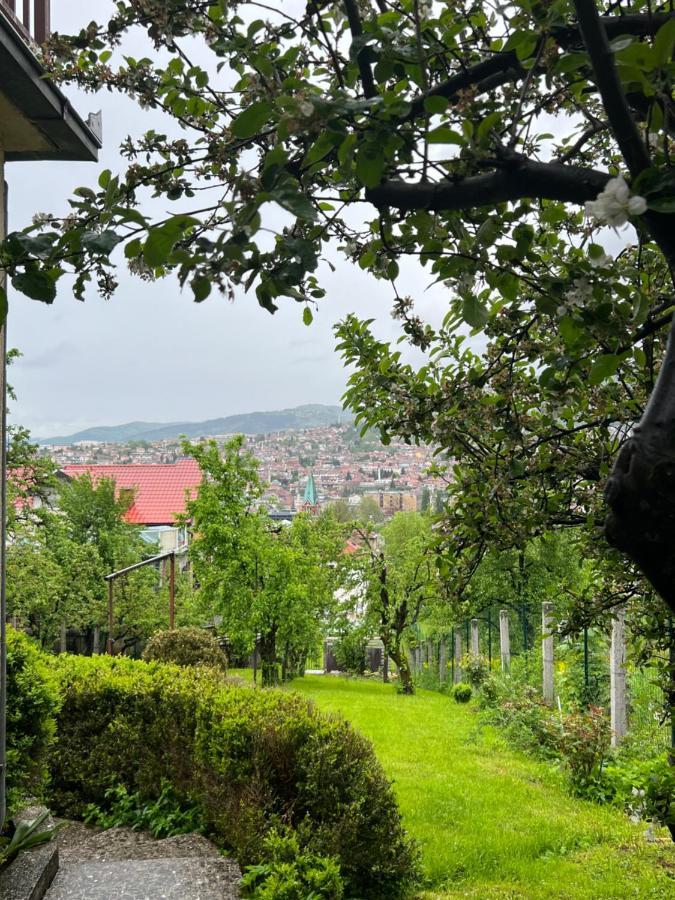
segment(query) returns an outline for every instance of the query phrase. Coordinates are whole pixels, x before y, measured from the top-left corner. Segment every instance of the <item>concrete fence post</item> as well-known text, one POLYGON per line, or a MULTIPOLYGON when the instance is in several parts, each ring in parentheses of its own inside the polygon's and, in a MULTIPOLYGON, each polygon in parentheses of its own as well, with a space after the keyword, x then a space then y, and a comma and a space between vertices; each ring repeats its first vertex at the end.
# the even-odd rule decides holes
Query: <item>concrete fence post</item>
POLYGON ((553 604, 550 602, 542 602, 542 660, 543 664, 542 683, 543 700, 551 705, 554 701, 554 658, 553 635, 553 604))
POLYGON ((447 672, 447 647, 445 638, 442 638, 440 642, 439 651, 439 680, 442 685, 445 681, 447 672))
POLYGON ((479 655, 479 627, 477 618, 473 618, 471 621, 471 651, 473 655, 479 655))
POLYGON ((455 629, 454 636, 454 658, 455 662, 454 671, 454 683, 459 683, 462 679, 461 661, 462 657, 462 638, 460 629, 455 629))
POLYGON ((502 608, 499 615, 501 668, 502 672, 508 672, 510 668, 510 649, 509 622, 508 611, 502 608))
POLYGON ((625 608, 621 608, 616 611, 612 624, 610 658, 610 706, 611 728, 612 732, 611 741, 612 746, 616 747, 627 734, 626 681, 626 647, 625 624, 625 608))

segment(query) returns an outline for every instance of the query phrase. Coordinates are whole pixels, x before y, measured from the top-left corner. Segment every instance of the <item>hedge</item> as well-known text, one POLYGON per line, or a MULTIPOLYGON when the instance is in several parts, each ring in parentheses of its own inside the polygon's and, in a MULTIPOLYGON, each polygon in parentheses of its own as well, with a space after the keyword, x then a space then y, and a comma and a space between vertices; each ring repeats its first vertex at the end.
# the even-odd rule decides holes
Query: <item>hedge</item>
POLYGON ((175 664, 183 666, 203 665, 227 671, 227 657, 212 634, 202 629, 194 627, 183 627, 175 629, 156 632, 149 640, 143 652, 143 660, 148 661, 156 661, 175 664))
POLYGON ((7 796, 9 813, 14 812, 27 797, 42 799, 46 787, 48 772, 48 755, 55 736, 55 716, 59 700, 56 680, 45 663, 43 655, 28 637, 7 625, 7 796))
POLYGON ((77 816, 89 802, 104 806, 106 789, 117 783, 150 799, 159 795, 163 780, 170 780, 179 798, 198 805, 217 842, 234 853, 242 866, 261 862, 264 835, 275 826, 292 826, 310 851, 338 858, 348 898, 403 898, 417 876, 417 850, 404 831, 394 795, 369 743, 342 720, 323 716, 298 695, 227 684, 221 676, 201 666, 193 669, 114 658, 62 657, 54 664, 61 684, 62 705, 58 718, 58 741, 52 761, 53 800, 59 813, 77 816))

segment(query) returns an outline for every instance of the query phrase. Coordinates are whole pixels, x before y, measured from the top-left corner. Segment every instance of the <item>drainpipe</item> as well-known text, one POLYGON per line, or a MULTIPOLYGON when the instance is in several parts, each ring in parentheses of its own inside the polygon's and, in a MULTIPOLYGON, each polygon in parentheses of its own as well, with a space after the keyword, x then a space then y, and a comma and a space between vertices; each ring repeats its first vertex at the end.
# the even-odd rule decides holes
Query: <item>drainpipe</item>
MULTIPOLYGON (((6 455, 7 434, 6 429, 6 317, 4 322, 0 321, 0 830, 4 826, 6 814, 6 736, 7 702, 6 601, 6 495, 7 490, 6 455)), ((5 237, 7 224, 7 186, 4 179, 4 151, 0 146, 0 239, 5 237)), ((0 286, 5 287, 5 274, 0 271, 0 286)))

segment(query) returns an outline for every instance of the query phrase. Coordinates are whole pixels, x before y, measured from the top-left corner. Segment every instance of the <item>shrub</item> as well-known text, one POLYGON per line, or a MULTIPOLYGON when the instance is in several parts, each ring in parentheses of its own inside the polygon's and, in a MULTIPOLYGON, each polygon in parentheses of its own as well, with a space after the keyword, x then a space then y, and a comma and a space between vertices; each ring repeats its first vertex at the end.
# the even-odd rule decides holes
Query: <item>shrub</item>
POLYGON ((207 666, 224 671, 227 671, 227 658, 212 635, 202 629, 193 627, 185 627, 176 629, 156 632, 149 640, 143 653, 143 660, 170 663, 182 666, 207 666))
POLYGON ((55 734, 55 716, 58 706, 58 691, 54 677, 45 664, 41 653, 28 637, 7 626, 7 794, 9 811, 15 811, 25 797, 30 796, 40 799, 44 792, 48 774, 47 768, 48 756, 55 734))
POLYGON ((344 633, 333 648, 334 655, 339 668, 353 675, 362 676, 367 668, 367 651, 368 637, 363 628, 357 627, 344 633))
POLYGON ((481 700, 484 708, 483 721, 501 728, 507 740, 517 748, 530 751, 545 758, 559 758, 560 724, 548 705, 544 703, 536 690, 513 680, 508 677, 494 677, 485 682, 481 689, 481 700))
POLYGON ((465 683, 457 683, 453 690, 453 695, 456 702, 461 703, 466 703, 471 699, 472 693, 472 689, 470 685, 465 683))
POLYGON ((576 795, 596 799, 596 789, 601 786, 601 778, 603 766, 610 748, 610 726, 602 708, 590 707, 587 711, 575 712, 565 716, 559 741, 559 746, 563 761, 568 774, 572 791, 576 795))
POLYGON ((642 760, 633 758, 624 758, 620 755, 607 765, 603 773, 603 779, 608 797, 626 809, 634 822, 642 819, 655 820, 668 828, 675 840, 675 767, 670 764, 667 752, 653 759, 642 760))
POLYGON ((180 803, 199 805, 206 826, 222 846, 232 850, 242 866, 264 862, 263 841, 268 830, 282 822, 298 830, 302 851, 338 859, 347 894, 364 898, 402 898, 416 873, 417 853, 403 830, 394 794, 369 744, 341 719, 324 717, 297 694, 228 685, 206 669, 137 662, 127 659, 60 657, 55 662, 62 686, 63 702, 58 721, 58 741, 53 759, 54 802, 60 813, 80 814, 88 802, 104 807, 108 788, 122 783, 128 792, 150 799, 160 796, 163 781, 169 779, 180 803))
POLYGON ((470 684, 474 687, 478 687, 485 681, 489 674, 489 667, 488 660, 482 655, 471 653, 467 653, 462 660, 462 668, 470 684))
POLYGON ((241 881, 244 896, 260 900, 331 900, 342 900, 344 893, 344 885, 337 860, 302 850, 296 835, 287 829, 283 832, 274 830, 265 838, 263 849, 267 862, 248 868, 241 881))

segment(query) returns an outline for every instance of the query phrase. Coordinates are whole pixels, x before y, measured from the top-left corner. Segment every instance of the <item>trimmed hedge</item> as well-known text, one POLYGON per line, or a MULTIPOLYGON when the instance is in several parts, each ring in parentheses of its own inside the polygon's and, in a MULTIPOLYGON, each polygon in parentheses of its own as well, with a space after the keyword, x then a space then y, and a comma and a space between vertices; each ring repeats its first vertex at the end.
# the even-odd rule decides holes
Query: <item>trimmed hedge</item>
POLYGON ((222 846, 232 850, 242 866, 264 861, 263 838, 273 827, 292 826, 310 852, 338 858, 349 898, 397 898, 405 896, 417 873, 417 851, 403 829, 394 794, 369 744, 344 721, 323 716, 297 694, 227 685, 210 670, 139 662, 126 659, 61 657, 54 664, 60 679, 63 703, 58 719, 58 741, 52 762, 53 798, 58 812, 77 816, 89 802, 105 807, 105 790, 118 783, 148 799, 159 796, 163 780, 170 780, 179 799, 201 806, 206 823, 222 846))
POLYGON ((59 701, 57 685, 53 675, 45 663, 43 655, 28 637, 7 625, 7 787, 8 809, 10 813, 14 812, 27 797, 41 799, 46 786, 48 774, 48 754, 55 735, 55 716, 59 701))
POLYGON ((191 627, 183 627, 171 630, 158 631, 150 638, 143 652, 143 660, 148 661, 156 661, 186 666, 201 665, 227 671, 227 658, 215 639, 213 635, 199 628, 191 627))

